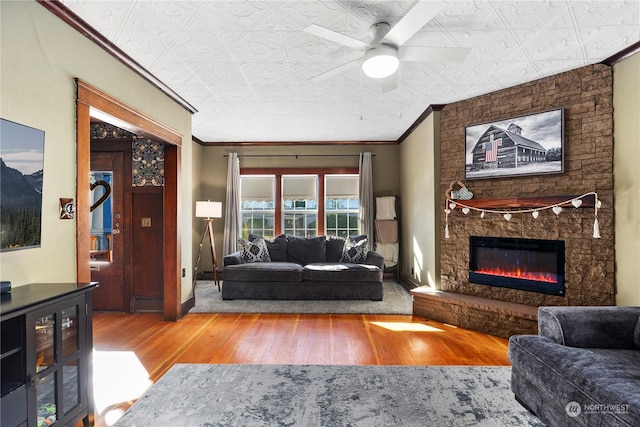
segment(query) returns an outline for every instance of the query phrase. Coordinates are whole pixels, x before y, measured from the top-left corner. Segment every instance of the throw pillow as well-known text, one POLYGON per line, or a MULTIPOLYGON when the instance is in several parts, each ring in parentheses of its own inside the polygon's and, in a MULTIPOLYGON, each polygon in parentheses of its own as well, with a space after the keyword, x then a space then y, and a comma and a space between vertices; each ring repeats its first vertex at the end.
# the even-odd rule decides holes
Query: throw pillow
POLYGON ((339 262, 342 256, 344 245, 344 239, 339 237, 331 236, 326 240, 326 262, 339 262))
POLYGON ((240 257, 242 263, 267 262, 271 261, 265 240, 262 238, 257 238, 252 241, 250 241, 243 239, 238 239, 238 243, 240 248, 240 257))
MULTIPOLYGON (((265 239, 270 258, 272 262, 287 262, 287 236, 284 234, 280 234, 282 235, 277 236, 272 240, 265 239)), ((249 241, 253 242, 256 239, 264 237, 251 233, 249 236, 249 241)))
POLYGON ((351 238, 353 241, 358 242, 364 239, 367 239, 367 235, 366 234, 362 234, 360 235, 352 236, 348 237, 351 238))
POLYGON ((288 261, 304 265, 326 261, 326 236, 311 237, 300 237, 290 236, 288 237, 287 258, 288 261))
POLYGON ((355 263, 362 264, 366 262, 367 257, 369 250, 368 238, 362 239, 357 241, 350 237, 345 241, 341 262, 355 263))

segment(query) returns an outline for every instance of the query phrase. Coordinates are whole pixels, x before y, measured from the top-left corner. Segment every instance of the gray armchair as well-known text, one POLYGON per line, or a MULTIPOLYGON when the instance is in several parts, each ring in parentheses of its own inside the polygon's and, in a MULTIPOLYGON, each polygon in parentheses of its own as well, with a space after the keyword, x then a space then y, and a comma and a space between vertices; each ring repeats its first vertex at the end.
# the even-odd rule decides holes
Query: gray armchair
POLYGON ((511 385, 516 399, 549 426, 640 426, 640 307, 540 307, 538 313, 538 335, 528 335, 512 336, 509 341, 509 358, 512 364, 512 378, 511 385))

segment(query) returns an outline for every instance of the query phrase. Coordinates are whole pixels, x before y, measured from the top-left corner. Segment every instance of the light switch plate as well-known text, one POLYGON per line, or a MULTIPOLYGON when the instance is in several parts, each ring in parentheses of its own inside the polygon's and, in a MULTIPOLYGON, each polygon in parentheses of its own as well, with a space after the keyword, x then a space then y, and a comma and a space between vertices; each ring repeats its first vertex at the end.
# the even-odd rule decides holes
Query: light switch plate
POLYGON ((141 225, 143 227, 151 227, 151 218, 142 218, 141 225))

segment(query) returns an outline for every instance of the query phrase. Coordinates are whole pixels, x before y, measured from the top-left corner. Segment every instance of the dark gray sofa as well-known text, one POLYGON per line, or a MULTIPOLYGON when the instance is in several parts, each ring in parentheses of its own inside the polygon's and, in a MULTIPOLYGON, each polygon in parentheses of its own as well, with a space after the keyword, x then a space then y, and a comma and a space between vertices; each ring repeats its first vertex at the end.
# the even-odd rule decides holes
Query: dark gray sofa
POLYGON ((324 236, 305 238, 281 235, 266 244, 272 262, 260 262, 242 263, 240 251, 224 257, 222 300, 240 299, 323 300, 371 300, 380 301, 383 297, 383 256, 369 250, 365 263, 340 262, 345 241, 341 239, 328 239, 324 236))
POLYGON ((512 336, 509 341, 509 358, 512 364, 511 386, 517 400, 550 426, 640 426, 640 307, 540 307, 538 311, 538 335, 528 335, 512 336))

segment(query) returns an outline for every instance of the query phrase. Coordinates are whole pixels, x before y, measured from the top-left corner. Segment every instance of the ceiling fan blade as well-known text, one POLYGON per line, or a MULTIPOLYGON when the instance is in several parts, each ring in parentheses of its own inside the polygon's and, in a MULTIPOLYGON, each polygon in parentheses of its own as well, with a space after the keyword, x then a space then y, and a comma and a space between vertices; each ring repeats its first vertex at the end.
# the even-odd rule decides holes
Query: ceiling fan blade
POLYGON ((439 1, 420 1, 398 22, 397 22, 383 38, 382 41, 393 44, 398 47, 403 45, 407 41, 427 23, 443 10, 445 5, 439 1))
POLYGON ((348 36, 320 26, 315 24, 311 24, 303 30, 308 33, 345 46, 358 50, 365 50, 371 48, 369 44, 348 36))
POLYGON ((328 71, 321 74, 310 79, 310 81, 317 83, 323 82, 357 68, 361 66, 362 58, 358 58, 358 59, 348 62, 328 71))
POLYGON ((406 46, 398 49, 398 53, 400 61, 415 62, 462 62, 468 55, 471 50, 470 48, 446 47, 414 47, 406 46))

